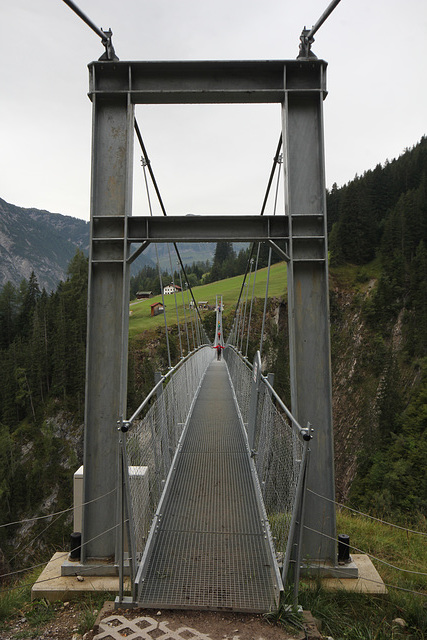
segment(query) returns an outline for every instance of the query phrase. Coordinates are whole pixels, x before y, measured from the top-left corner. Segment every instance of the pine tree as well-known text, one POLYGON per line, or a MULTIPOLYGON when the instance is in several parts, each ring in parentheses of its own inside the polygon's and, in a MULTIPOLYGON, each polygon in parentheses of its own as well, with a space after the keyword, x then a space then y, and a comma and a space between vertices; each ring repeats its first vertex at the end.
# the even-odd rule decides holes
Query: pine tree
POLYGON ((16 330, 15 324, 17 311, 17 293, 15 288, 11 282, 7 282, 4 286, 0 294, 0 348, 7 348, 13 340, 16 330))
POLYGON ((229 277, 235 274, 229 272, 231 264, 235 259, 235 254, 232 242, 224 241, 216 243, 216 246, 212 268, 210 274, 209 281, 212 282, 219 280, 225 277, 229 277))

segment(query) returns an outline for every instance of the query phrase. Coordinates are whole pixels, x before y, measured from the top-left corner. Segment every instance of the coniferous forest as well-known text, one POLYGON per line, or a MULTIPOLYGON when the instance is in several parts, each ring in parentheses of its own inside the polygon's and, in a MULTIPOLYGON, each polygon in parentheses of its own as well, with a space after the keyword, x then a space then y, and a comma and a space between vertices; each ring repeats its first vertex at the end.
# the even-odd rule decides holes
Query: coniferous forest
MULTIPOLYGON (((379 429, 371 435, 361 434, 357 461, 346 496, 353 505, 378 515, 409 521, 427 517, 427 323, 427 141, 425 137, 414 148, 408 149, 397 159, 379 166, 339 188, 335 184, 327 195, 331 276, 332 356, 339 370, 340 344, 348 302, 342 303, 348 283, 344 277, 350 267, 356 269, 359 287, 369 280, 369 295, 352 292, 351 303, 370 338, 365 350, 366 371, 377 379, 378 392, 376 421, 379 429)), ((87 261, 82 252, 77 252, 69 265, 66 279, 51 293, 41 290, 34 274, 17 287, 7 282, 0 294, 0 524, 32 515, 49 497, 56 510, 70 506, 73 474, 81 457, 81 425, 83 421, 87 298, 87 261)), ((188 270, 193 285, 244 271, 248 250, 235 254, 228 242, 217 246, 213 265, 195 264, 188 270)), ((154 289, 159 285, 156 269, 147 268, 131 282, 133 294, 140 289, 154 289)), ((51 527, 52 537, 60 545, 64 522, 51 527)), ((0 548, 7 549, 11 543, 4 529, 0 529, 0 548)), ((351 378, 351 385, 364 385, 363 369, 359 381, 351 378)), ((263 248, 262 260, 266 263, 266 252, 263 248)), ((276 370, 276 380, 283 373, 276 370)))
POLYGON ((408 521, 427 518, 427 359, 427 138, 423 137, 418 145, 405 151, 399 159, 378 166, 340 189, 335 186, 328 195, 331 265, 338 270, 349 263, 356 265, 375 264, 376 277, 370 295, 358 300, 363 320, 375 346, 367 366, 378 360, 379 381, 378 388, 378 429, 359 455, 357 473, 351 487, 350 498, 356 506, 381 516, 392 515, 408 521))

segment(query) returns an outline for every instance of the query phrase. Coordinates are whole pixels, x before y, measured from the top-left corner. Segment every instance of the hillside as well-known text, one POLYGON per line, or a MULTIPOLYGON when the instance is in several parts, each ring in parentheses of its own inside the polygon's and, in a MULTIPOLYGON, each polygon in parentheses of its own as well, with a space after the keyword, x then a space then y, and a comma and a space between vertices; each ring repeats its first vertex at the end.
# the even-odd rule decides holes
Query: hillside
POLYGON ((89 242, 89 224, 79 219, 34 209, 25 209, 6 202, 0 198, 0 287, 8 281, 15 285, 19 284, 23 278, 28 279, 34 270, 40 285, 49 291, 55 289, 60 280, 64 280, 68 264, 74 255, 77 247, 87 253, 89 242))

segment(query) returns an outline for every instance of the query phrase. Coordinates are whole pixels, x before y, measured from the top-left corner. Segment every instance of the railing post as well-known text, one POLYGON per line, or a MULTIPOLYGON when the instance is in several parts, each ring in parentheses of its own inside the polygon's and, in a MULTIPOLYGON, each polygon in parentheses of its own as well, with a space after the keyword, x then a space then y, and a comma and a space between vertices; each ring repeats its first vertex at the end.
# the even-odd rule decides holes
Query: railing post
POLYGON ((283 564, 282 575, 282 580, 285 587, 292 582, 293 586, 293 600, 295 605, 297 602, 300 571, 301 550, 303 531, 305 498, 306 492, 306 485, 309 455, 309 442, 304 440, 304 448, 300 465, 298 481, 296 489, 295 498, 288 538, 283 564))

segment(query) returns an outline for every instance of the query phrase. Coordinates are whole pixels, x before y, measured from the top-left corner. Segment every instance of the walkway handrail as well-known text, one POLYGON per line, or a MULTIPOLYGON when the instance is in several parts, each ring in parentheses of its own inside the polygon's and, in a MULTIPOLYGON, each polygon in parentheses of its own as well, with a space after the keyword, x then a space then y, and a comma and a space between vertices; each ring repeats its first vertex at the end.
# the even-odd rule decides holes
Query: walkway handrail
POLYGON ((160 379, 151 390, 140 405, 136 410, 129 420, 124 420, 120 428, 124 431, 128 431, 132 424, 142 411, 149 401, 161 386, 165 380, 177 371, 184 362, 185 362, 198 351, 203 348, 211 346, 207 344, 204 344, 191 351, 184 357, 180 359, 180 361, 165 374, 161 375, 160 379))
POLYGON ((261 375, 262 380, 272 394, 279 405, 289 419, 293 425, 298 431, 303 440, 311 440, 311 435, 310 435, 313 430, 309 422, 306 428, 302 427, 290 411, 283 402, 280 397, 269 382, 266 376, 261 375))
POLYGON ((293 601, 297 602, 302 528, 302 520, 304 513, 305 486, 311 435, 311 428, 309 423, 305 429, 299 424, 266 377, 261 374, 261 357, 258 350, 252 367, 247 360, 235 347, 229 344, 224 352, 224 358, 227 364, 230 380, 233 386, 236 404, 239 408, 241 421, 247 435, 247 442, 253 462, 275 549, 283 555, 284 560, 282 578, 284 584, 293 584, 293 601))
MULTIPOLYGON (((268 380, 267 377, 261 374, 261 379, 275 399, 280 407, 284 412, 295 428, 299 436, 304 440, 310 440, 313 430, 309 422, 306 427, 303 428, 287 407, 268 380)), ((244 363, 249 369, 253 370, 253 364, 234 346, 228 343, 225 347, 232 349, 236 354, 244 363)))
POLYGON ((127 558, 133 591, 135 577, 139 556, 144 550, 148 534, 171 467, 173 452, 177 449, 208 365, 215 356, 210 344, 204 344, 187 354, 156 383, 129 420, 118 422, 119 445, 118 450, 119 476, 120 488, 118 504, 118 516, 119 532, 118 547, 119 581, 119 604, 128 601, 124 595, 125 555, 125 540, 129 546, 127 558), (161 387, 165 380, 170 381, 163 390, 161 387), (161 389, 157 398, 152 397, 161 389), (148 406, 150 399, 155 400, 148 406), (144 408, 148 409, 140 416, 144 408))

